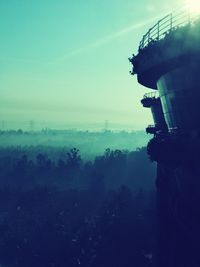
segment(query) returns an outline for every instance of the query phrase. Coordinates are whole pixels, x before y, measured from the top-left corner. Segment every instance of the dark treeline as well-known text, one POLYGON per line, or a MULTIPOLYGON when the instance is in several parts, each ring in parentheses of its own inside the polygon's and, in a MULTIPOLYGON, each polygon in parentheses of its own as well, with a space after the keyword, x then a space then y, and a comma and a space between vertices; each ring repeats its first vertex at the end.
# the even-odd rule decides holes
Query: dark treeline
POLYGON ((124 150, 114 150, 106 149, 102 156, 98 156, 92 161, 83 161, 79 150, 75 148, 66 151, 62 148, 48 147, 9 147, 9 148, 0 148, 0 185, 11 185, 16 187, 21 186, 24 188, 28 188, 37 185, 47 185, 56 186, 62 189, 71 187, 82 188, 86 188, 92 183, 97 180, 101 180, 106 188, 107 189, 113 189, 117 188, 121 185, 126 185, 135 190, 141 189, 153 190, 154 186, 153 181, 155 177, 155 165, 151 163, 146 155, 146 148, 138 149, 137 151, 131 152, 124 150))
POLYGON ((48 154, 40 152, 36 154, 32 154, 32 149, 15 147, 11 148, 1 148, 0 153, 0 264, 4 267, 26 266, 51 267, 77 266, 92 267, 130 267, 135 266, 139 267, 154 266, 155 250, 155 219, 154 188, 155 166, 147 159, 145 147, 133 152, 107 149, 103 155, 97 157, 92 161, 83 161, 79 150, 75 148, 63 152, 59 155, 57 149, 48 147, 48 154))

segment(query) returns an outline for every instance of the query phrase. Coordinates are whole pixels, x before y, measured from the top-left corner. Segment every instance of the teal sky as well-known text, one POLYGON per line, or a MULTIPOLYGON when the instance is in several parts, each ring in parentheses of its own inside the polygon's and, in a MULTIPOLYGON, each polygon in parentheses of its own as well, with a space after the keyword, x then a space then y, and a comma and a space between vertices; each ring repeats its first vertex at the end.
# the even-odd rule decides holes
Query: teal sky
POLYGON ((38 124, 44 123, 54 125, 66 125, 73 124, 78 127, 81 125, 100 124, 107 120, 111 123, 130 126, 133 130, 142 129, 151 122, 150 112, 141 107, 140 100, 144 93, 149 91, 136 83, 136 78, 128 74, 131 67, 128 61, 128 57, 137 51, 138 44, 143 34, 160 18, 172 9, 175 1, 169 0, 164 3, 158 0, 76 0, 0 0, 0 33, 1 39, 0 48, 0 120, 4 120, 6 124, 17 123, 22 124, 31 120, 38 124))

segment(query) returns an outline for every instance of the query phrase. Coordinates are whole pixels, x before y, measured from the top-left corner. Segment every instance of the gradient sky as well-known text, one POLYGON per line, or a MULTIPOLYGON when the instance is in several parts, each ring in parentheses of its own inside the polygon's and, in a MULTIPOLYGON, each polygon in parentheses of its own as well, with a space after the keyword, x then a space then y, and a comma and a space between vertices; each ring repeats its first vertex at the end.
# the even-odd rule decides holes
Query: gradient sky
POLYGON ((0 121, 24 123, 30 120, 37 122, 54 123, 65 125, 72 123, 77 126, 84 124, 103 123, 106 119, 111 123, 130 125, 133 130, 142 129, 151 122, 150 112, 142 108, 140 100, 144 93, 149 90, 137 84, 136 77, 129 75, 130 65, 127 58, 132 54, 137 52, 138 44, 143 34, 160 18, 171 10, 174 4, 174 0, 163 1, 157 0, 74 0, 0 0, 0 33, 1 39, 0 48, 0 121))

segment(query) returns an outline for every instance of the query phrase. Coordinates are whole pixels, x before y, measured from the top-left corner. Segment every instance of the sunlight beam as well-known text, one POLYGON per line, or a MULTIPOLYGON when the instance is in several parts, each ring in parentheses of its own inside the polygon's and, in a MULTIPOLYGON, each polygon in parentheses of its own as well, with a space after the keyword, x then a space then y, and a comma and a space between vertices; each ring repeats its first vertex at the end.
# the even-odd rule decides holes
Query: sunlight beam
POLYGON ((198 0, 187 0, 186 3, 186 8, 191 12, 189 13, 196 14, 200 13, 200 1, 198 0))
POLYGON ((98 40, 92 43, 80 48, 70 52, 62 57, 57 59, 57 63, 60 62, 64 61, 67 59, 80 54, 84 52, 88 51, 91 49, 97 48, 108 43, 125 35, 135 30, 137 30, 149 24, 149 25, 154 22, 159 18, 162 16, 160 14, 159 16, 152 18, 149 19, 142 22, 139 22, 134 24, 115 33, 113 33, 98 40))

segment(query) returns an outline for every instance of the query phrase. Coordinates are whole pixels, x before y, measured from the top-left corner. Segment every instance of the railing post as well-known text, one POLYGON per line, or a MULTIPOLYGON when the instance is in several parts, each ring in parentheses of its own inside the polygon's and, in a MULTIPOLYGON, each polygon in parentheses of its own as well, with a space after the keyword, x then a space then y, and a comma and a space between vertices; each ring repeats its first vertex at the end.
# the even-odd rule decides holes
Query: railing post
POLYGON ((170 17, 170 31, 172 29, 173 25, 173 16, 171 12, 170 17))
POLYGON ((144 35, 141 41, 140 40, 139 50, 144 48, 144 35))
POLYGON ((148 32, 148 45, 150 41, 150 29, 148 32))
POLYGON ((160 36, 160 21, 158 21, 157 30, 157 40, 159 40, 160 36))

